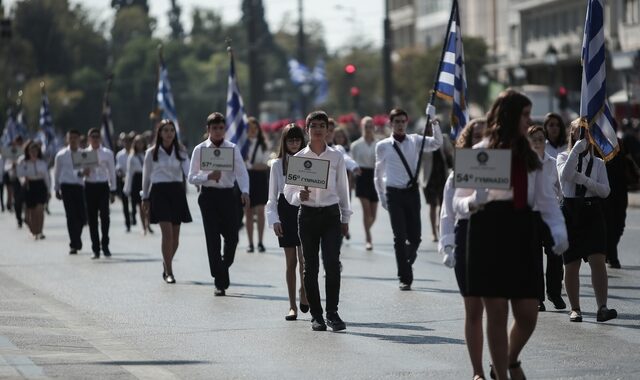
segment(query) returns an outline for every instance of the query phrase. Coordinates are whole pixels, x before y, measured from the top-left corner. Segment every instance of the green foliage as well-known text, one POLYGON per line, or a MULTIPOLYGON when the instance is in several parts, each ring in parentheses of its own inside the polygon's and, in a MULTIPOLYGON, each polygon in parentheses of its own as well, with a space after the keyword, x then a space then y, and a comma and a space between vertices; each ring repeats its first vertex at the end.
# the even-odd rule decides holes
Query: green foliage
POLYGON ((113 55, 118 59, 125 45, 130 41, 134 39, 141 38, 149 40, 151 37, 152 29, 154 22, 143 8, 138 6, 130 6, 125 8, 121 8, 116 14, 111 34, 112 40, 111 40, 113 55))

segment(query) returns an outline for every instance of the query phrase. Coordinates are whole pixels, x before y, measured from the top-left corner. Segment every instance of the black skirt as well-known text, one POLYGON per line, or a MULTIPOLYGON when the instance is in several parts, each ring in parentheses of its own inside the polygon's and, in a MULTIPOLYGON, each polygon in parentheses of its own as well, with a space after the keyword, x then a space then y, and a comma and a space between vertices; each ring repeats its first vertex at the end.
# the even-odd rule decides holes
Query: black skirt
POLYGON ((142 172, 138 172, 133 174, 131 186, 131 191, 130 196, 133 202, 137 204, 141 203, 141 199, 140 192, 142 189, 142 172))
POLYGON ((374 182, 374 169, 366 168, 361 168, 361 174, 358 176, 356 176, 355 191, 356 197, 361 198, 365 198, 372 202, 378 202, 379 200, 375 187, 374 182))
POLYGON ((535 215, 529 208, 517 210, 513 208, 513 201, 496 201, 486 204, 484 209, 472 215, 469 221, 467 243, 466 267, 467 277, 467 296, 496 297, 511 299, 516 298, 538 298, 539 264, 539 258, 541 246, 537 231, 537 225, 535 215))
POLYGON ((466 277, 467 273, 466 268, 466 262, 468 219, 461 219, 456 223, 455 230, 455 246, 456 244, 454 255, 456 261, 454 269, 456 278, 461 296, 468 296, 467 281, 466 277))
POLYGON ((283 230, 283 237, 278 237, 279 246, 283 248, 296 247, 301 245, 298 232, 298 215, 299 207, 289 204, 283 194, 280 194, 277 205, 279 219, 283 230))
POLYGON ((595 198, 564 198, 561 204, 561 208, 564 215, 567 229, 569 244, 569 249, 563 253, 563 262, 566 264, 582 259, 587 262, 587 257, 593 254, 606 254, 606 225, 603 207, 603 202, 601 198, 593 197, 595 198))
POLYGON ((164 182, 162 183, 152 183, 149 201, 150 199, 150 222, 155 224, 161 222, 169 222, 173 224, 187 223, 193 221, 188 206, 184 186, 182 182, 164 182))
POLYGON ((269 182, 269 171, 265 170, 248 170, 250 186, 250 203, 251 207, 257 206, 266 205, 268 200, 269 182))
POLYGON ((42 205, 47 203, 48 199, 48 190, 45 182, 42 178, 37 180, 28 180, 27 185, 24 192, 25 202, 27 208, 33 208, 38 205, 42 205))

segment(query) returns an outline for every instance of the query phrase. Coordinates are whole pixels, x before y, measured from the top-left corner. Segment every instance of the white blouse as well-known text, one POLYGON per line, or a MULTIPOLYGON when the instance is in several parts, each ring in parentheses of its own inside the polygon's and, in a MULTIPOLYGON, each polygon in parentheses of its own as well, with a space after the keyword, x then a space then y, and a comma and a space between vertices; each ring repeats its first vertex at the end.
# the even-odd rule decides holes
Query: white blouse
POLYGON ((148 199, 152 184, 157 183, 182 182, 184 177, 188 175, 189 169, 189 158, 185 151, 180 151, 181 161, 176 156, 175 147, 169 155, 162 146, 158 150, 157 162, 153 160, 153 153, 154 147, 146 149, 142 171, 143 175, 142 193, 141 196, 143 200, 148 199))
MULTIPOLYGON (((585 183, 586 191, 585 197, 594 197, 607 198, 610 192, 610 188, 605 164, 603 160, 590 154, 585 155, 582 159, 582 174, 585 174, 589 159, 593 157, 593 166, 589 180, 585 183)), ((576 198, 575 190, 577 184, 575 180, 579 155, 573 148, 571 152, 563 152, 558 155, 557 162, 557 174, 559 179, 562 195, 566 198, 576 198)))
POLYGON ((25 181, 32 180, 44 180, 48 191, 51 185, 50 180, 50 176, 48 166, 46 162, 40 158, 35 161, 25 160, 23 156, 18 162, 16 166, 16 175, 21 179, 25 181))
POLYGON ((144 153, 139 153, 135 154, 130 154, 127 156, 126 171, 126 175, 124 183, 123 191, 125 195, 130 195, 134 175, 143 172, 143 167, 145 155, 144 153))
POLYGON ((62 184, 80 185, 84 185, 83 178, 81 173, 82 172, 74 168, 72 160, 72 150, 67 146, 59 151, 56 155, 54 161, 54 191, 59 192, 62 184))
POLYGON ((355 141, 351 144, 351 148, 350 152, 352 157, 357 164, 361 168, 373 169, 375 166, 375 152, 377 140, 373 139, 371 143, 367 143, 364 137, 361 137, 355 141))
POLYGON ((275 224, 280 222, 277 205, 280 194, 283 194, 285 183, 285 175, 283 171, 283 159, 281 158, 273 160, 270 172, 269 187, 268 200, 266 206, 266 213, 268 224, 271 228, 275 224))
POLYGON ((266 165, 270 158, 270 153, 269 149, 264 149, 256 143, 258 139, 254 138, 249 140, 249 145, 248 149, 247 158, 245 161, 246 166, 248 170, 252 169, 253 165, 261 163, 266 165), (255 160, 251 160, 254 156, 255 151, 255 160))
POLYGON ((563 152, 567 150, 567 144, 562 145, 559 147, 555 147, 547 140, 546 139, 545 148, 545 153, 546 153, 553 158, 556 159, 559 153, 563 152))

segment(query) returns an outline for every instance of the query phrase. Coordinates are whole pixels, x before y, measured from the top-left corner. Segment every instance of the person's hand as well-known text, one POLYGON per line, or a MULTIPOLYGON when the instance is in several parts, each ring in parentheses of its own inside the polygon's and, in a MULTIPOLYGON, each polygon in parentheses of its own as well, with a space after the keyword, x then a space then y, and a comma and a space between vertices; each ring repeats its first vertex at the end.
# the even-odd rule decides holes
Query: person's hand
POLYGON ((55 194, 56 199, 61 200, 62 200, 62 195, 60 191, 56 191, 55 194))
POLYGON ((147 200, 143 200, 142 203, 141 208, 142 210, 145 214, 148 213, 148 212, 150 208, 150 203, 148 199, 147 200))
POLYGON ((559 256, 561 255, 569 249, 569 243, 567 238, 563 239, 552 247, 553 253, 559 256))
POLYGON ((388 210, 388 205, 386 197, 382 196, 379 196, 379 198, 381 205, 384 208, 382 209, 388 210))
POLYGON ((342 236, 347 237, 349 234, 349 227, 348 223, 343 223, 342 222, 341 227, 342 236))
POLYGON ((284 237, 283 230, 281 223, 274 223, 273 228, 275 233, 277 237, 284 237))
POLYGON ((245 210, 248 210, 250 207, 250 198, 248 193, 242 193, 241 196, 241 200, 245 210))
POLYGON ((89 168, 85 168, 82 172, 83 176, 87 177, 88 176, 90 175, 91 171, 91 169, 89 168))
POLYGON ((431 117, 431 120, 434 120, 436 115, 436 109, 434 105, 430 104, 429 104, 426 109, 425 114, 426 112, 426 115, 431 117))
POLYGON ((588 139, 579 139, 575 144, 573 149, 578 153, 581 153, 587 150, 589 144, 587 140, 588 139))
POLYGON ((353 174, 356 176, 360 176, 362 173, 362 171, 360 167, 358 167, 353 170, 353 174))
POLYGON ((219 181, 219 180, 221 177, 221 171, 217 170, 216 170, 212 172, 207 176, 208 180, 210 180, 219 181))
POLYGON ((574 180, 577 184, 581 185, 585 185, 588 182, 589 178, 585 174, 578 172, 576 172, 574 176, 574 180))
POLYGON ((473 200, 470 203, 470 211, 475 211, 481 208, 487 203, 488 199, 488 189, 484 188, 480 189, 476 189, 473 200))
POLYGON ((310 197, 310 190, 305 186, 303 190, 302 188, 299 192, 299 195, 301 202, 308 201, 310 197))
POLYGON ((452 246, 448 245, 444 247, 443 258, 443 263, 446 267, 451 268, 455 267, 456 262, 454 254, 454 250, 452 246))

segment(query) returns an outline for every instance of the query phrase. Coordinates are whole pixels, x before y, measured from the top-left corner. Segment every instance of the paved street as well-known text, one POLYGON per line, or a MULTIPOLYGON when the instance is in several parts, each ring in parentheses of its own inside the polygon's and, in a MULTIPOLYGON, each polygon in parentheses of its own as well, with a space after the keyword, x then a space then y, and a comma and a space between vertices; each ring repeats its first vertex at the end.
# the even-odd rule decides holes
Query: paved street
MULTIPOLYGON (((209 275, 200 213, 193 190, 189 200, 194 222, 183 227, 180 246, 174 266, 177 284, 169 286, 162 281, 159 227, 155 235, 145 237, 137 231, 125 234, 119 201, 112 207, 111 259, 90 260, 88 228, 83 234, 85 250, 77 256, 68 256, 64 215, 60 201, 52 200, 51 215, 45 221, 46 240, 34 242, 25 231, 17 230, 13 214, 0 215, 0 378, 52 378, 75 379, 97 378, 200 379, 463 379, 473 377, 463 337, 463 308, 452 270, 443 267, 430 237, 426 210, 423 205, 423 243, 415 267, 414 291, 398 291, 388 215, 382 209, 374 230, 374 252, 365 252, 358 201, 354 202, 355 215, 351 223, 352 239, 344 244, 342 255, 343 270, 340 314, 347 324, 345 333, 311 332, 308 313, 295 322, 284 321, 288 308, 284 275, 284 257, 271 230, 266 231, 267 254, 245 254, 246 235, 243 229, 227 297, 214 297, 212 280, 209 275)), ((566 311, 541 313, 533 338, 521 356, 524 372, 532 379, 640 379, 640 291, 640 209, 629 209, 626 232, 620 247, 623 270, 610 270, 610 306, 618 309, 620 317, 606 324, 595 323, 595 304, 587 265, 582 270, 584 323, 569 323, 566 311)), ((489 354, 485 348, 485 367, 488 375, 489 354)))

